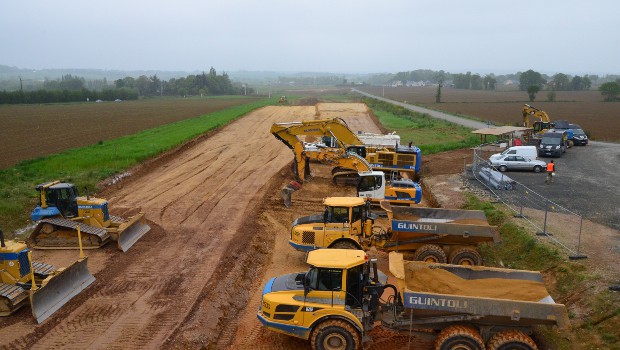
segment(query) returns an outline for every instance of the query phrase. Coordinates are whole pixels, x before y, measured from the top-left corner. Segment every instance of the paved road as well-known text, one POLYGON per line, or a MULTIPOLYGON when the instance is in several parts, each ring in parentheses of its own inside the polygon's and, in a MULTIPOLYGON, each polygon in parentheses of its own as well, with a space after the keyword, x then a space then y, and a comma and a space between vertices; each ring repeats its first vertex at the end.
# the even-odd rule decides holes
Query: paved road
POLYGON ((400 106, 407 109, 420 113, 424 113, 429 115, 434 118, 441 119, 457 124, 462 125, 474 129, 480 129, 489 127, 486 123, 464 118, 441 112, 421 107, 392 100, 367 93, 356 89, 352 89, 352 91, 363 95, 389 103, 400 106))
MULTIPOLYGON (((558 168, 557 176, 553 185, 548 186, 544 184, 544 174, 536 174, 532 172, 509 172, 507 175, 560 205, 591 220, 620 230, 620 144, 603 142, 591 142, 587 147, 576 146, 568 150, 563 157, 554 160, 558 168)), ((487 124, 424 108, 372 95, 353 88, 354 92, 386 102, 401 106, 410 110, 430 115, 430 116, 475 129, 486 128, 487 124)), ((548 162, 552 158, 540 158, 548 162)))

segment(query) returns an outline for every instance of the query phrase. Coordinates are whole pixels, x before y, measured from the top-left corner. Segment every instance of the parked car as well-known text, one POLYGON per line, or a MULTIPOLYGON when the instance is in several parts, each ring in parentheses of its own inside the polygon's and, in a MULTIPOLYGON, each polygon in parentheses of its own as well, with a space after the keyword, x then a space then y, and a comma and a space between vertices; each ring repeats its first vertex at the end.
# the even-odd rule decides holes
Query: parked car
POLYGON ((490 157, 490 160, 503 158, 504 156, 511 155, 517 155, 522 156, 526 158, 536 159, 537 155, 537 151, 536 146, 512 146, 500 153, 494 154, 490 157))
POLYGON ((577 129, 573 129, 574 133, 573 140, 574 145, 584 145, 584 146, 588 144, 588 137, 582 129, 578 128, 577 129))
POLYGON ((502 172, 509 170, 524 170, 533 171, 539 173, 543 171, 546 167, 546 163, 540 160, 529 158, 517 155, 506 155, 499 158, 491 160, 491 165, 498 170, 502 172))

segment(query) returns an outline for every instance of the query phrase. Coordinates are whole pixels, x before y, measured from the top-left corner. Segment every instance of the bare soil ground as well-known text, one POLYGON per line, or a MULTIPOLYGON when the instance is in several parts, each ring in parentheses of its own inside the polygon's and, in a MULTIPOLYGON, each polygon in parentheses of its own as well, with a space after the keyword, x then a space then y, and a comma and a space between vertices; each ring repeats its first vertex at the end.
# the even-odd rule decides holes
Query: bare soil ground
MULTIPOLYGON (((41 325, 37 325, 26 307, 13 316, 0 319, 0 349, 96 349, 100 348, 123 349, 195 349, 309 349, 309 342, 265 330, 256 318, 262 287, 269 278, 286 273, 306 270, 303 253, 293 250, 287 243, 291 221, 296 217, 322 211, 323 197, 354 194, 353 187, 338 187, 331 184, 329 167, 312 163, 314 177, 293 195, 292 208, 283 207, 279 194, 280 188, 291 180, 290 165, 293 153, 268 132, 272 123, 305 119, 324 117, 322 105, 314 106, 267 107, 253 112, 217 132, 171 152, 133 172, 133 176, 105 189, 102 194, 110 200, 112 211, 118 215, 128 215, 139 210, 145 212, 153 230, 135 244, 127 253, 121 253, 112 245, 89 252, 89 267, 98 280, 41 325)), ((367 349, 432 349, 433 333, 398 334, 378 327, 369 334, 373 339, 367 349)), ((354 130, 377 132, 372 116, 358 112, 359 104, 341 105, 337 109, 354 130)), ((427 177, 448 175, 455 167, 454 158, 462 160, 463 150, 451 154, 425 157, 427 177)), ((64 267, 78 256, 74 251, 35 251, 35 258, 64 267)), ((379 267, 387 273, 387 255, 372 250, 370 254, 379 258, 379 267)), ((458 185, 454 180, 445 180, 452 185, 442 187, 448 191, 458 185)), ((460 165, 451 173, 463 171, 460 165)), ((335 109, 327 105, 324 112, 335 109)))

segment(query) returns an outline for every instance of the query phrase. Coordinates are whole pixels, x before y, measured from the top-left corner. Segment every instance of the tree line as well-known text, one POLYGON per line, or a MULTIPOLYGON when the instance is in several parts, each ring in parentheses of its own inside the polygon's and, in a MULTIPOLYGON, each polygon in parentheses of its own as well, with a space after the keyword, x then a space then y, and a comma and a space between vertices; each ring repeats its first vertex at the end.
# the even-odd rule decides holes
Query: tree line
POLYGON ((228 75, 225 73, 218 75, 215 69, 211 67, 208 74, 204 72, 197 75, 190 75, 180 78, 173 78, 167 81, 161 80, 156 75, 149 77, 143 75, 137 78, 130 77, 126 77, 122 79, 115 80, 114 83, 117 88, 127 88, 136 89, 140 96, 194 96, 217 95, 232 95, 251 94, 254 90, 239 84, 233 84, 228 75))
POLYGON ((87 81, 83 78, 69 74, 63 75, 60 79, 52 80, 46 79, 43 83, 43 88, 27 92, 22 89, 15 91, 0 91, 0 104, 20 104, 70 102, 105 100, 112 101, 117 99, 124 100, 133 100, 141 97, 164 96, 185 96, 232 95, 251 94, 254 90, 239 84, 233 84, 226 73, 218 75, 213 66, 209 72, 180 78, 173 78, 167 81, 159 79, 157 75, 149 76, 143 75, 137 78, 127 77, 113 81, 114 85, 109 84, 106 79, 87 81))
POLYGON ((101 100, 112 101, 117 99, 126 100, 133 100, 138 99, 138 95, 136 91, 131 89, 117 89, 91 90, 83 88, 79 90, 70 90, 66 89, 60 90, 49 90, 41 89, 33 91, 0 91, 0 104, 25 104, 48 103, 62 103, 84 101, 92 101, 101 100))

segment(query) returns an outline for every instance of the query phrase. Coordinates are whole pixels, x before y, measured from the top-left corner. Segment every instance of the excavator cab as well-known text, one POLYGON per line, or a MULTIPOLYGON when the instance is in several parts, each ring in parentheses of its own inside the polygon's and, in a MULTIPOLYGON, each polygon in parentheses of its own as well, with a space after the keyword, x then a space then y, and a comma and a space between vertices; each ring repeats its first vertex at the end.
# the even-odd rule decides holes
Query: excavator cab
POLYGON ((555 126, 554 125, 552 122, 548 122, 536 121, 535 123, 534 121, 533 127, 534 133, 538 133, 537 134, 542 132, 545 130, 551 129, 555 126))

